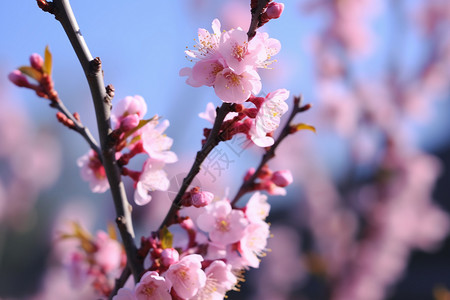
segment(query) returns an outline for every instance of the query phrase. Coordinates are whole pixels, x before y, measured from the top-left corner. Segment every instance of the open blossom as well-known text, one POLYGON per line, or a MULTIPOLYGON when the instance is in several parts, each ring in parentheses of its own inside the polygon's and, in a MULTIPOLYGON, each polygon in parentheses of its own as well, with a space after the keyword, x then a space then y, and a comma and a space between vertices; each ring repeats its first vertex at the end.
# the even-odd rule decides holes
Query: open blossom
POLYGON ((201 263, 203 259, 200 255, 196 254, 192 254, 182 258, 179 262, 171 265, 165 274, 165 276, 172 284, 173 288, 179 297, 186 299, 193 297, 200 289, 205 286, 206 280, 206 276, 204 272, 201 268, 202 267, 201 263))
POLYGON ((285 101, 289 96, 289 92, 285 89, 280 89, 270 93, 266 96, 264 101, 259 110, 254 122, 253 126, 250 131, 250 135, 253 142, 258 146, 263 147, 267 147, 273 145, 274 141, 272 137, 266 135, 269 133, 271 133, 279 127, 280 122, 280 118, 283 114, 287 112, 288 107, 285 101))
POLYGON ((246 209, 245 213, 248 220, 252 223, 260 222, 266 220, 264 219, 268 216, 270 209, 270 204, 267 203, 267 196, 259 192, 255 192, 249 200, 246 206, 246 209))
POLYGON ((199 44, 195 46, 196 50, 187 50, 186 54, 196 62, 193 68, 184 68, 180 70, 180 76, 188 76, 186 83, 192 86, 197 87, 205 85, 214 87, 216 95, 225 102, 234 103, 243 103, 252 95, 258 94, 261 89, 260 75, 256 72, 256 68, 266 68, 271 62, 271 57, 279 52, 280 48, 280 43, 274 39, 269 39, 267 34, 262 34, 258 33, 254 39, 248 41, 248 37, 246 32, 240 28, 233 29, 220 33, 220 23, 216 18, 213 22, 213 26, 214 33, 212 34, 204 29, 199 29, 199 44))
POLYGON ((209 237, 212 242, 222 245, 230 244, 238 241, 243 237, 245 229, 248 223, 248 222, 241 210, 236 210, 232 209, 231 204, 226 200, 221 200, 213 203, 206 207, 206 211, 197 217, 197 225, 202 230, 209 233, 209 237))
POLYGON ((81 157, 77 161, 77 165, 81 168, 80 171, 82 179, 89 182, 90 187, 93 193, 102 193, 109 189, 109 183, 106 176, 105 170, 98 156, 94 150, 90 150, 87 154, 81 157))
POLYGON ((166 172, 162 169, 165 164, 159 160, 148 159, 144 164, 142 172, 136 185, 136 188, 134 196, 135 203, 139 205, 144 205, 148 203, 152 198, 148 193, 155 190, 166 191, 169 187, 170 183, 167 177, 166 172))
POLYGON ((231 271, 231 266, 220 260, 216 260, 211 263, 205 270, 206 277, 206 281, 205 286, 190 300, 203 300, 205 299, 220 300, 224 299, 224 297, 227 291, 232 289, 237 282, 237 278, 231 271))
POLYGON ((96 247, 96 251, 93 256, 94 260, 95 260, 97 265, 101 267, 105 272, 111 272, 120 268, 124 258, 124 254, 122 246, 118 241, 109 237, 107 233, 103 231, 98 231, 95 242, 96 247))
POLYGON ((259 268, 259 257, 263 255, 266 248, 267 243, 267 239, 270 233, 268 224, 264 222, 259 222, 250 224, 246 229, 245 235, 240 242, 240 254, 242 258, 246 263, 246 265, 255 268, 259 268))
POLYGON ((145 151, 150 157, 152 159, 161 161, 165 163, 175 163, 178 159, 175 153, 169 150, 173 143, 173 140, 165 135, 164 132, 169 126, 169 121, 165 120, 158 124, 158 120, 151 120, 147 125, 142 128, 142 132, 141 136, 143 143, 143 147, 145 151))
POLYGON ((169 291, 171 287, 170 281, 169 281, 163 277, 159 276, 158 272, 151 271, 153 272, 148 272, 143 275, 140 281, 135 288, 135 296, 137 300, 157 299, 160 300, 171 300, 172 298, 170 295, 169 291))

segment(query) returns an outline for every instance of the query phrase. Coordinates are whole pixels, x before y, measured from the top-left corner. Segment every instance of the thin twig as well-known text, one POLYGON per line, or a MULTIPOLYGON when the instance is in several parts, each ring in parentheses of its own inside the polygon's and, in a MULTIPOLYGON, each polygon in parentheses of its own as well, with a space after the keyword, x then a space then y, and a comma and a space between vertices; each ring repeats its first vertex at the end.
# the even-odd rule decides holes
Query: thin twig
POLYGON ((256 170, 248 180, 245 180, 239 189, 236 195, 231 202, 233 207, 241 197, 248 192, 252 191, 252 187, 255 185, 255 181, 263 167, 267 164, 267 162, 275 156, 275 152, 280 144, 288 135, 292 133, 291 123, 294 118, 297 114, 306 110, 310 108, 310 105, 306 105, 301 108, 301 97, 294 97, 294 107, 289 117, 280 134, 274 143, 266 152, 263 156, 259 165, 256 170))
POLYGON ((173 219, 178 209, 180 208, 181 204, 182 197, 191 183, 195 177, 200 171, 201 165, 211 151, 218 145, 221 140, 219 133, 221 127, 224 120, 226 116, 231 110, 233 104, 227 103, 223 103, 221 107, 217 109, 217 115, 212 129, 209 135, 207 140, 200 151, 197 152, 195 160, 188 174, 184 179, 181 187, 172 203, 171 207, 165 218, 161 224, 159 230, 170 223, 173 219))
POLYGON ((108 94, 104 84, 100 58, 93 58, 82 35, 68 0, 54 0, 51 4, 52 8, 51 12, 62 25, 81 64, 89 85, 94 104, 100 140, 102 161, 109 182, 117 216, 116 220, 118 225, 127 256, 127 262, 136 282, 138 282, 143 271, 142 263, 137 256, 137 248, 134 239, 134 233, 131 216, 131 207, 127 199, 119 168, 116 162, 114 144, 109 135, 112 131, 110 121, 111 96, 108 94))
POLYGON ((86 127, 79 121, 74 117, 72 113, 70 113, 61 100, 56 102, 52 102, 51 105, 53 107, 62 113, 70 120, 73 122, 74 126, 72 129, 79 133, 87 142, 91 148, 93 150, 96 152, 100 160, 102 159, 101 151, 96 140, 95 139, 92 135, 88 128, 86 127))

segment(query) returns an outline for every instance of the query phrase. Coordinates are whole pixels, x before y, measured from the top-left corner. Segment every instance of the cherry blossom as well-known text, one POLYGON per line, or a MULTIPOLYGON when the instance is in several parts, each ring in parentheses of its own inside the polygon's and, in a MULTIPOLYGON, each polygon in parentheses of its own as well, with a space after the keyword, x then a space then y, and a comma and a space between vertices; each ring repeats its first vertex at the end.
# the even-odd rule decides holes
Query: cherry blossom
POLYGON ((154 160, 158 160, 165 163, 175 163, 178 159, 175 153, 169 150, 173 143, 173 140, 162 133, 167 129, 169 125, 169 121, 165 120, 160 123, 156 120, 151 120, 147 125, 142 128, 142 133, 141 137, 143 142, 143 147, 146 153, 154 160))
POLYGON ((201 263, 203 259, 200 255, 196 254, 192 254, 182 258, 179 262, 171 265, 165 274, 165 276, 172 284, 172 288, 176 291, 177 295, 185 299, 190 298, 197 294, 200 289, 205 286, 206 281, 206 277, 205 273, 201 268, 201 263))
POLYGON ((212 242, 223 245, 231 244, 238 241, 243 237, 245 229, 248 223, 242 211, 233 209, 228 201, 222 200, 213 203, 206 207, 206 211, 197 218, 197 225, 202 230, 209 233, 209 237, 212 242))
POLYGON ((136 189, 134 195, 134 199, 136 204, 140 205, 144 205, 148 203, 152 198, 149 192, 156 190, 165 191, 169 188, 170 183, 164 170, 162 170, 165 164, 159 160, 148 159, 144 164, 142 172, 136 185, 136 189))
POLYGON ((135 286, 135 296, 137 300, 157 299, 164 300, 171 300, 172 298, 169 293, 171 285, 169 281, 163 277, 159 276, 157 272, 152 271, 144 274, 141 279, 139 283, 135 286))
POLYGON ((237 282, 236 276, 232 273, 231 269, 231 265, 227 265, 227 264, 220 260, 216 260, 211 263, 205 270, 206 278, 206 282, 204 287, 200 289, 196 295, 190 299, 193 300, 201 300, 205 299, 220 300, 224 299, 225 293, 233 288, 233 287, 237 282))
POLYGON ((255 192, 249 200, 246 206, 245 214, 247 218, 251 223, 255 223, 259 222, 264 221, 267 216, 268 216, 270 209, 270 204, 267 203, 267 196, 260 193, 261 192, 255 192))
POLYGON ((91 149, 87 154, 83 156, 78 159, 77 164, 81 168, 80 173, 83 180, 88 181, 92 192, 97 193, 102 193, 109 189, 109 185, 104 168, 97 154, 91 149))
POLYGON ((280 123, 280 118, 283 114, 287 112, 288 108, 287 104, 285 102, 289 95, 289 91, 284 89, 280 89, 270 93, 266 96, 264 101, 256 116, 254 124, 250 132, 251 138, 254 143, 258 146, 263 147, 271 146, 274 142, 273 138, 266 134, 271 133, 276 129, 277 129, 280 123))
POLYGON ((240 253, 242 257, 246 262, 247 265, 254 268, 259 268, 259 257, 263 256, 267 243, 267 239, 270 233, 268 224, 264 222, 258 222, 256 223, 251 223, 246 229, 245 235, 240 242, 240 253))

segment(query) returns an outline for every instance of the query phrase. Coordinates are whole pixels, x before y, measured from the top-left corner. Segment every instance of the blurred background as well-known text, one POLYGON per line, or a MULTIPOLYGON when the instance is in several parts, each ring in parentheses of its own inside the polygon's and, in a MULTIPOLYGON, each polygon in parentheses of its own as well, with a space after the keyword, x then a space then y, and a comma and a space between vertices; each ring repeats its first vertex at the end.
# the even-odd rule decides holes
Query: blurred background
MULTIPOLYGON (((271 196, 271 239, 260 269, 248 271, 241 292, 231 292, 228 299, 345 299, 350 300, 393 299, 450 299, 450 245, 449 234, 450 100, 450 3, 445 0, 292 0, 286 3, 282 17, 265 25, 262 29, 281 42, 282 48, 270 70, 262 70, 263 95, 282 87, 290 90, 292 95, 303 95, 304 102, 313 104, 313 109, 298 116, 296 120, 314 125, 318 133, 302 132, 288 138, 270 165, 271 170, 291 169, 295 182, 287 188, 287 196, 271 196)), ((46 102, 30 91, 13 86, 7 79, 9 72, 27 63, 30 53, 43 53, 47 44, 53 54, 53 76, 58 93, 68 108, 79 113, 83 122, 97 136, 90 93, 81 68, 60 25, 53 16, 40 11, 34 1, 6 1, 0 11, 1 44, 0 53, 0 299, 82 299, 70 286, 68 276, 64 271, 61 252, 55 249, 56 238, 72 220, 93 232, 104 229, 115 218, 110 194, 92 194, 87 183, 81 180, 76 162, 89 149, 81 137, 60 125, 46 102)), ((209 103, 221 104, 210 87, 192 88, 177 74, 181 68, 193 65, 185 58, 184 49, 194 46, 198 28, 210 29, 213 18, 219 18, 225 30, 239 26, 247 28, 250 20, 249 0, 213 1, 195 0, 171 2, 81 0, 71 3, 79 24, 93 55, 102 59, 106 84, 114 84, 116 101, 130 95, 142 95, 147 102, 149 116, 157 114, 171 121, 166 134, 174 139, 173 149, 180 161, 167 169, 171 183, 170 192, 156 192, 149 206, 134 209, 137 236, 147 235, 158 227, 183 176, 189 169, 208 123, 197 116, 209 103)), ((249 147, 241 137, 219 145, 216 155, 206 161, 205 169, 196 180, 203 188, 221 196, 235 194, 247 169, 260 163, 261 149, 249 147)), ((127 181, 129 194, 133 193, 131 183, 127 181)))

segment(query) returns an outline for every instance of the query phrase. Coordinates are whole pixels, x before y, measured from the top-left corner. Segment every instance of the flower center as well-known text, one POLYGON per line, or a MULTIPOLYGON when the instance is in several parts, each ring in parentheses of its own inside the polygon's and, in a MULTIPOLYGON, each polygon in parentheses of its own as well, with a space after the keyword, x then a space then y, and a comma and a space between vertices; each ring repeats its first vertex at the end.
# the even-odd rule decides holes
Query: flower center
POLYGON ((217 224, 217 229, 222 232, 228 232, 230 229, 230 225, 228 221, 224 219, 220 219, 222 220, 218 220, 216 226, 217 224))
POLYGON ((240 85, 241 81, 241 76, 236 74, 232 72, 230 72, 226 74, 225 77, 227 79, 228 83, 226 86, 228 88, 230 86, 236 87, 236 86, 240 85))
POLYGON ((156 290, 156 285, 155 287, 154 283, 150 283, 148 284, 147 284, 143 290, 143 293, 147 296, 152 296, 155 290, 156 290))
POLYGON ((232 50, 233 56, 239 61, 243 60, 243 59, 247 53, 247 46, 245 42, 244 45, 235 45, 232 50))

